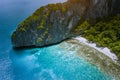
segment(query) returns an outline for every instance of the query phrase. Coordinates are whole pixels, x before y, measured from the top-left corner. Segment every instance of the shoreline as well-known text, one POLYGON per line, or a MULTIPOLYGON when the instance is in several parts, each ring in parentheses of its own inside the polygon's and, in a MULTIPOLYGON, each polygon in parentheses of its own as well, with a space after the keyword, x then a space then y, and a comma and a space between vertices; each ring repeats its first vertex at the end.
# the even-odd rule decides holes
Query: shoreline
POLYGON ((75 51, 76 51, 76 55, 79 57, 85 58, 83 59, 85 60, 91 64, 97 67, 98 67, 98 69, 104 72, 106 72, 104 73, 112 77, 113 79, 118 80, 120 79, 120 70, 119 72, 120 68, 120 65, 118 61, 114 59, 117 59, 117 55, 116 57, 112 55, 114 55, 114 54, 110 52, 110 54, 107 53, 107 51, 111 51, 107 48, 102 48, 104 47, 100 48, 102 47, 97 47, 95 43, 91 43, 87 40, 84 38, 80 36, 76 37, 75 37, 60 44, 62 45, 60 47, 66 50, 75 51))
POLYGON ((78 41, 83 43, 95 49, 104 54, 113 60, 113 61, 118 62, 118 58, 115 54, 111 52, 109 48, 105 47, 97 47, 96 43, 90 43, 88 40, 81 36, 77 36, 79 37, 75 37, 74 39, 78 40, 78 41))

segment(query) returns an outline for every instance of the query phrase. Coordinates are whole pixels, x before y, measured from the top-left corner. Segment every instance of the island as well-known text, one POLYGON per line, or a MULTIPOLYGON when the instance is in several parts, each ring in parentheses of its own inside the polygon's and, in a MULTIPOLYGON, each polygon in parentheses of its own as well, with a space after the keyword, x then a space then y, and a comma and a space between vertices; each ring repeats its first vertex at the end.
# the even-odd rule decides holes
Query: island
MULTIPOLYGON (((41 47, 63 42, 62 48, 69 47, 63 44, 64 43, 65 43, 69 45, 74 44, 74 47, 72 47, 72 50, 75 50, 76 46, 79 46, 79 44, 84 45, 78 41, 70 38, 72 38, 78 37, 76 36, 81 36, 85 38, 91 43, 95 43, 99 47, 106 47, 110 49, 116 56, 117 54, 117 63, 113 61, 112 63, 109 58, 99 52, 97 55, 100 56, 98 59, 94 53, 92 53, 84 54, 84 56, 80 54, 80 56, 82 56, 92 63, 93 64, 98 66, 103 70, 107 72, 115 70, 115 74, 114 77, 118 75, 118 79, 120 78, 119 71, 120 67, 117 65, 119 65, 120 55, 120 8, 119 3, 120 5, 120 0, 67 0, 69 1, 63 3, 49 4, 38 9, 30 16, 18 25, 17 29, 14 31, 11 37, 11 41, 12 41, 14 47, 31 47, 29 46, 37 47, 41 47), (107 66, 107 68, 103 67, 105 66, 100 66, 99 64, 103 65, 102 64, 107 66), (88 56, 92 56, 92 58, 87 58, 85 57, 90 57, 88 56), (96 63, 93 59, 97 59, 96 63), (107 60, 105 65, 104 60, 107 60), (71 40, 66 40, 66 39, 70 39, 71 40), (100 58, 100 57, 102 57, 104 58, 100 58), (107 63, 109 63, 111 64, 107 64, 107 63), (111 70, 110 69, 112 66, 111 70)), ((78 49, 78 54, 79 52, 79 47, 78 49)), ((91 48, 87 49, 90 50, 91 48)))
POLYGON ((119 7, 120 0, 95 0, 97 1, 91 0, 68 0, 67 2, 54 4, 49 4, 46 6, 44 6, 35 11, 32 15, 18 25, 18 28, 13 33, 11 39, 14 47, 18 47, 37 46, 43 46, 58 43, 66 39, 77 36, 82 35, 89 40, 94 42, 97 43, 98 46, 108 47, 109 48, 120 58, 120 14, 120 5, 119 7))

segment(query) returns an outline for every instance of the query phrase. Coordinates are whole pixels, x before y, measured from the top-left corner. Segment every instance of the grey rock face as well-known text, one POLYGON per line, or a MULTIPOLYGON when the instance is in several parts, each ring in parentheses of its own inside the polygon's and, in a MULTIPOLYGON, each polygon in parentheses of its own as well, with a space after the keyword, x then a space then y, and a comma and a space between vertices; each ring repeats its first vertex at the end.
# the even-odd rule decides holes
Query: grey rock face
POLYGON ((73 36, 72 29, 76 28, 76 27, 83 19, 88 20, 89 20, 92 18, 96 19, 96 18, 104 16, 111 15, 115 14, 120 13, 120 8, 119 3, 120 5, 120 0, 68 0, 67 2, 63 3, 54 4, 45 6, 39 9, 31 16, 21 23, 16 30, 12 35, 11 39, 14 46, 15 47, 32 46, 42 46, 57 43, 65 39, 69 38, 73 36))

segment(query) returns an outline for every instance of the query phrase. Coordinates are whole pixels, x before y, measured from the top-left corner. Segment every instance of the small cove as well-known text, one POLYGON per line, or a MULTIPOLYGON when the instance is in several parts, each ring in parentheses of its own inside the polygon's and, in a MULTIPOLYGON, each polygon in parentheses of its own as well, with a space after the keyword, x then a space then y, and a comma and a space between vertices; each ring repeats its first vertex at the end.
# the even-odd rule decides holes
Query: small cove
POLYGON ((0 11, 0 38, 0 63, 0 80, 115 80, 106 75, 96 67, 92 65, 82 58, 77 56, 75 51, 71 51, 65 50, 59 47, 59 44, 57 45, 52 46, 43 48, 28 49, 22 50, 16 50, 18 51, 13 50, 12 45, 10 39, 11 34, 16 28, 19 23, 32 14, 35 10, 41 6, 45 5, 49 3, 64 2, 62 0, 56 1, 58 0, 43 0, 45 1, 38 0, 40 1, 24 0, 19 1, 13 0, 5 0, 0 3, 0 7, 2 8, 0 11))

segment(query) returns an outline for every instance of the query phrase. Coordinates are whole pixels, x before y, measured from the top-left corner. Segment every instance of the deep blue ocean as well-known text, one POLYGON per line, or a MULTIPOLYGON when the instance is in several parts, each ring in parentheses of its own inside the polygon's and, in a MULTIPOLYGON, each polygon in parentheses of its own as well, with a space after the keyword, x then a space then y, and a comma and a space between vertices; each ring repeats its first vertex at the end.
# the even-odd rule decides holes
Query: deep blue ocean
POLYGON ((57 45, 52 46, 44 48, 39 48, 20 50, 13 50, 11 42, 10 37, 12 33, 17 27, 18 24, 29 16, 37 9, 41 6, 51 3, 62 2, 62 0, 1 0, 0 3, 0 80, 113 80, 108 76, 106 75, 102 72, 96 67, 85 61, 84 59, 77 56, 75 51, 67 51, 59 47, 59 44, 57 45))

